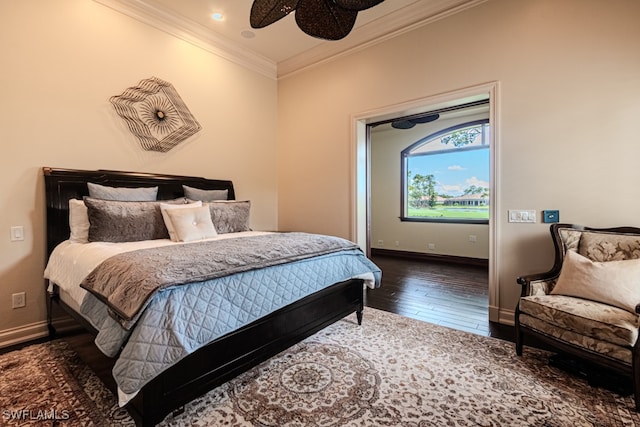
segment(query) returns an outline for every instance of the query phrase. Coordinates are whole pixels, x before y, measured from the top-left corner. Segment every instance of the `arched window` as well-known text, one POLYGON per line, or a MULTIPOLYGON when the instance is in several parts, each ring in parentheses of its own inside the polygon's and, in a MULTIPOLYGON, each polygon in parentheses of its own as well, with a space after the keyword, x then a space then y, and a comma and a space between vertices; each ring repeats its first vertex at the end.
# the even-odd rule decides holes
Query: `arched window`
POLYGON ((430 135, 414 143, 401 152, 402 207, 401 220, 411 221, 469 223, 488 223, 489 217, 490 137, 489 120, 479 120, 454 126, 430 135))

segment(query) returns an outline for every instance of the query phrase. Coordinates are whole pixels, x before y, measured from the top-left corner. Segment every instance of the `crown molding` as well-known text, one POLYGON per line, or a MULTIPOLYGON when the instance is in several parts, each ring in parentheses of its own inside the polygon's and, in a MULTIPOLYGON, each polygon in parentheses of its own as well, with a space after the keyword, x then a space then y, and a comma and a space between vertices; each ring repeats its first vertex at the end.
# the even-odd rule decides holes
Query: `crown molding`
POLYGON ((144 0, 93 0, 96 2, 126 15, 140 22, 147 24, 216 55, 272 79, 277 79, 289 76, 315 65, 322 64, 395 37, 478 5, 489 0, 440 0, 418 1, 354 29, 347 38, 338 41, 323 43, 284 61, 277 63, 229 39, 212 32, 207 28, 191 20, 182 17, 163 7, 151 5, 144 0))
POLYGON ((149 25, 207 51, 272 79, 277 79, 277 64, 273 61, 243 47, 226 38, 219 36, 203 26, 190 20, 181 17, 166 9, 150 5, 142 0, 93 0, 96 2, 126 15, 141 22, 149 25))
POLYGON ((489 0, 439 0, 435 1, 419 1, 354 29, 347 38, 336 42, 322 44, 317 46, 291 58, 278 63, 278 78, 288 77, 310 67, 331 61, 385 41, 476 6, 489 0))

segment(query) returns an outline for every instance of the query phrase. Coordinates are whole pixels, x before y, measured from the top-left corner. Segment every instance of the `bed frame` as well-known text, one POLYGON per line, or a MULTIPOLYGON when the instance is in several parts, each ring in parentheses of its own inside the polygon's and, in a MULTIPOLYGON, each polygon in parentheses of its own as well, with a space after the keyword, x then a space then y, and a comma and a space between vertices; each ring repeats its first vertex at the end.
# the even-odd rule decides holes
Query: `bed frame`
MULTIPOLYGON (((183 359, 147 384, 126 407, 139 426, 154 426, 168 415, 181 413, 185 404, 320 330, 356 311, 358 324, 361 324, 364 305, 363 280, 353 279, 330 286, 214 341, 183 359)), ((231 181, 171 175, 100 170, 93 171, 62 169, 46 167, 43 170, 46 194, 47 254, 69 237, 68 210, 68 199, 88 196, 87 182, 124 187, 159 186, 158 199, 166 200, 183 196, 182 184, 205 189, 227 189, 229 200, 235 199, 235 192, 231 181)), ((54 287, 54 292, 47 292, 48 322, 50 334, 55 335, 51 314, 56 303, 93 333, 97 332, 78 314, 60 299, 54 287)))

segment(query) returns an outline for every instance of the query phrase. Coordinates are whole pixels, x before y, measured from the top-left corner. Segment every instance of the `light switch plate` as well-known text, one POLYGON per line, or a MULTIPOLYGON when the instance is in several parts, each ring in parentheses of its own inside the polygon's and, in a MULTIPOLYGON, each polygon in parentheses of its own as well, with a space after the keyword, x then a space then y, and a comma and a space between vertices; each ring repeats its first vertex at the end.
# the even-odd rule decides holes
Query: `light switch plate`
POLYGON ((508 221, 512 223, 536 223, 536 210, 508 210, 508 221))
POLYGON ((544 210, 542 211, 543 217, 543 222, 546 223, 555 223, 559 222, 559 211, 557 210, 544 210))

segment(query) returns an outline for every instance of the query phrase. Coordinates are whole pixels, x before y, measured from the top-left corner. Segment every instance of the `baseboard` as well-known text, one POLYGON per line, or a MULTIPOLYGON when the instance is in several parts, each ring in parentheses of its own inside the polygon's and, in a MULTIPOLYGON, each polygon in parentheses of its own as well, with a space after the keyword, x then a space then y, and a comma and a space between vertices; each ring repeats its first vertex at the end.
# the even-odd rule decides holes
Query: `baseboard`
POLYGON ((46 321, 42 321, 15 328, 0 331, 0 348, 8 347, 44 337, 49 334, 46 321))
POLYGON ((373 256, 377 255, 410 259, 415 259, 429 261, 452 263, 456 264, 473 265, 481 267, 488 267, 488 259, 485 259, 466 257, 438 254, 434 254, 414 252, 394 250, 375 248, 371 248, 371 255, 373 256))
POLYGON ((495 307, 498 311, 498 322, 501 324, 509 325, 514 326, 515 324, 515 310, 507 310, 495 307))
MULTIPOLYGON (((18 327, 0 331, 0 348, 4 348, 43 338, 49 335, 49 330, 46 321, 41 321, 18 327)), ((77 323, 70 318, 64 317, 65 318, 54 319, 57 331, 66 331, 78 326, 77 323)))

